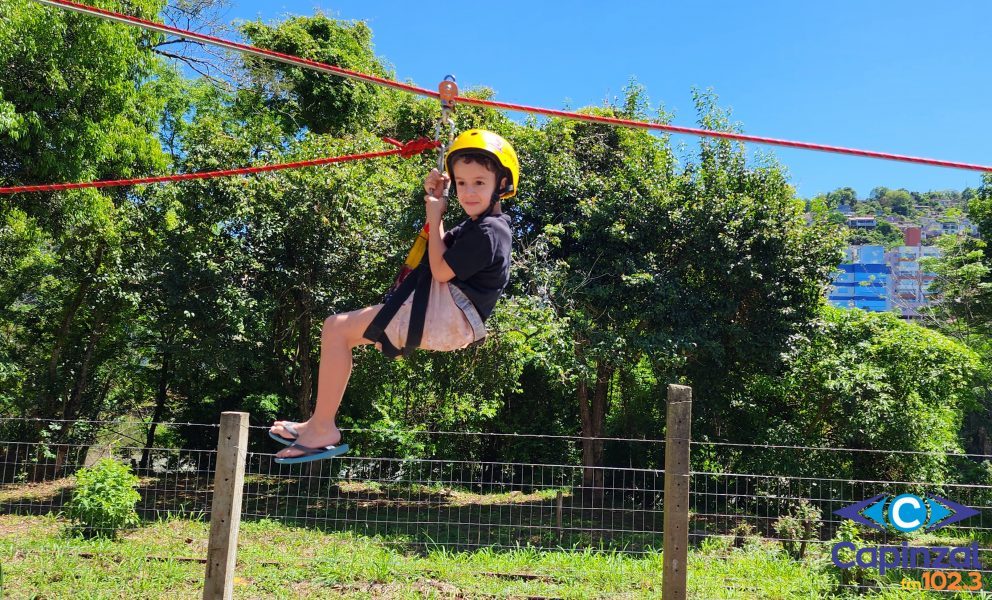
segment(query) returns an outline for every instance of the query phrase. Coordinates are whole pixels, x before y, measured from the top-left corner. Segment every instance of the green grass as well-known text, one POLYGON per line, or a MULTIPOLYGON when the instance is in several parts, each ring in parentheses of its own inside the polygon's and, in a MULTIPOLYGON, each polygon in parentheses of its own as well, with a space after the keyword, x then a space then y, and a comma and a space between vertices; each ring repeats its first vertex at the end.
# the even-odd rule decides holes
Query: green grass
MULTIPOLYGON (((590 550, 550 551, 524 547, 501 551, 485 548, 464 553, 441 549, 415 552, 403 544, 381 538, 287 526, 274 520, 242 523, 235 586, 235 598, 365 598, 484 597, 557 598, 660 598, 662 587, 663 556, 657 552, 635 555, 590 550)), ((161 520, 122 535, 118 541, 85 540, 71 534, 65 522, 56 517, 0 515, 0 560, 3 576, 3 598, 197 598, 201 597, 209 523, 177 517, 161 520)), ((820 551, 799 562, 788 557, 774 544, 751 538, 742 548, 729 548, 729 543, 714 537, 689 554, 689 593, 691 598, 742 598, 797 599, 835 597, 836 576, 828 567, 829 558, 820 551)), ((939 597, 896 591, 868 593, 857 598, 939 597)))
MULTIPOLYGON (((421 598, 426 597, 659 598, 662 588, 660 512, 630 509, 591 510, 568 489, 556 490, 490 492, 439 485, 338 481, 313 487, 307 479, 246 476, 245 515, 271 515, 272 521, 247 518, 242 522, 235 596, 243 598, 421 598), (561 515, 562 531, 554 527, 556 514, 561 515)), ((142 479, 144 525, 114 541, 80 539, 58 516, 74 485, 71 478, 16 486, 0 491, 0 503, 23 507, 42 516, 0 515, 0 563, 4 598, 200 598, 209 526, 204 512, 208 483, 192 474, 142 479)), ((778 545, 756 536, 736 539, 743 547, 730 547, 733 537, 695 518, 693 541, 703 543, 688 556, 690 598, 838 598, 839 573, 830 563, 829 543, 811 543, 802 562, 789 558, 778 545)), ((881 584, 848 598, 949 598, 953 596, 899 591, 903 573, 892 571, 881 584)), ((973 532, 947 530, 913 537, 913 544, 958 545, 970 543, 973 532)))

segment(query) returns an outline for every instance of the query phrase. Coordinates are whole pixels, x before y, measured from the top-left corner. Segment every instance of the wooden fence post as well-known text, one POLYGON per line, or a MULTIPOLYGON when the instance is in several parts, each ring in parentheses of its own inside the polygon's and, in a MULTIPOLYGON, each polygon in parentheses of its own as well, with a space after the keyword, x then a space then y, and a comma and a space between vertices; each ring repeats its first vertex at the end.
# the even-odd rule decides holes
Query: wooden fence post
POLYGON ((203 596, 204 600, 232 599, 242 500, 245 465, 247 453, 249 414, 241 412, 223 412, 221 419, 211 513, 206 572, 203 596))
POLYGON ((687 568, 689 501, 689 465, 691 430, 691 387, 669 384, 668 389, 665 452, 665 475, 664 496, 663 599, 668 600, 684 600, 687 596, 687 568))

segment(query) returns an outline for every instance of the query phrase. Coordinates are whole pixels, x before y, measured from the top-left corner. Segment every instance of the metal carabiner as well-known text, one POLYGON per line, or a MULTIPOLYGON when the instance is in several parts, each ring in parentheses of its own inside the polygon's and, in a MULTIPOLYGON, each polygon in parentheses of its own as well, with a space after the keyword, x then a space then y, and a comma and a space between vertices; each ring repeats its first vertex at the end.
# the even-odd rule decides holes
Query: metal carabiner
MULTIPOLYGON (((448 124, 448 137, 446 141, 442 142, 439 151, 437 166, 438 171, 443 174, 445 170, 445 156, 449 147, 453 144, 456 131, 456 125, 452 114, 454 110, 454 101, 458 94, 458 87, 454 76, 449 74, 439 84, 438 89, 441 106, 441 115, 435 126, 435 141, 441 141, 441 130, 444 125, 448 124)), ((444 195, 447 199, 447 188, 444 195)))
POLYGON ((439 172, 443 173, 445 169, 444 157, 448 149, 453 143, 456 129, 455 121, 451 115, 452 109, 443 106, 441 116, 435 124, 435 129, 434 140, 440 142, 437 166, 439 172), (441 140, 442 128, 447 125, 448 132, 447 139, 441 140))

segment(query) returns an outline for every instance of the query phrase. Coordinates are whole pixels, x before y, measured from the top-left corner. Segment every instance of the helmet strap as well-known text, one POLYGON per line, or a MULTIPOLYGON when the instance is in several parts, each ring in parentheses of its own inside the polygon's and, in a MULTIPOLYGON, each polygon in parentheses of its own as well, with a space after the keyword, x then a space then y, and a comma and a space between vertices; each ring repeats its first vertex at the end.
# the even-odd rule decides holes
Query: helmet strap
MULTIPOLYGON (((497 202, 500 202, 502 194, 506 193, 512 184, 508 183, 501 188, 497 188, 493 193, 490 199, 489 205, 485 211, 479 215, 478 219, 482 219, 491 216, 497 202)), ((499 179, 505 179, 510 180, 507 172, 506 176, 501 174, 497 176, 497 186, 500 182, 499 179)))
POLYGON ((497 174, 498 184, 502 182, 498 181, 503 178, 506 182, 506 184, 501 186, 501 189, 498 190, 495 195, 497 198, 501 195, 514 191, 512 175, 508 169, 504 167, 501 174, 497 174))
POLYGON ((492 213, 495 207, 495 203, 500 200, 500 191, 495 191, 492 196, 490 200, 488 208, 483 213, 479 215, 478 219, 483 219, 492 215, 492 213))
POLYGON ((493 192, 488 209, 479 218, 484 218, 491 215, 496 203, 500 201, 502 195, 512 190, 512 177, 508 170, 504 168, 502 168, 503 173, 497 174, 497 189, 493 192), (501 180, 505 180, 507 184, 499 186, 502 182, 501 180))

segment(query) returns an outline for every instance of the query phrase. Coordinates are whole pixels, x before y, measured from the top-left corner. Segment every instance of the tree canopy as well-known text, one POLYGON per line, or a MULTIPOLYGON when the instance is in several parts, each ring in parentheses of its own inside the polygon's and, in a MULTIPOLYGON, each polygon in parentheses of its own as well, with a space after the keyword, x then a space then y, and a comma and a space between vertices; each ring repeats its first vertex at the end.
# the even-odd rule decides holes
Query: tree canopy
MULTIPOLYGON (((843 230, 821 210, 808 219, 781 166, 769 159, 750 160, 740 144, 708 140, 682 151, 665 135, 561 119, 515 121, 496 111, 460 105, 458 126, 491 128, 515 144, 524 172, 518 197, 506 205, 515 229, 511 287, 488 323, 492 332, 485 346, 453 354, 420 353, 404 363, 389 361, 370 349, 360 351, 339 422, 384 431, 366 442, 399 455, 422 452, 473 457, 515 456, 598 465, 621 459, 609 445, 589 439, 578 450, 566 442, 434 441, 402 432, 448 428, 557 434, 659 436, 664 426, 664 385, 681 381, 696 388, 695 430, 700 439, 748 441, 771 439, 917 448, 911 432, 932 426, 941 448, 952 446, 974 356, 942 337, 886 320, 824 310, 823 293, 840 258, 843 230), (905 404, 920 418, 909 433, 885 422, 905 404), (900 376, 929 377, 926 389, 911 390, 900 376), (955 384, 943 392, 930 385, 932 377, 953 377, 955 384), (796 404, 801 389, 815 390, 816 404, 796 404), (840 426, 858 420, 861 438, 840 426)), ((330 314, 378 303, 423 219, 421 181, 435 159, 426 155, 157 186, 15 195, 0 205, 0 414, 77 420, 136 414, 154 421, 214 422, 222 409, 249 409, 256 423, 307 416, 314 406, 320 323, 330 314)), ((9 0, 0 11, 0 180, 4 184, 56 182, 192 171, 338 155, 381 148, 384 134, 404 140, 431 133, 438 103, 254 58, 237 63, 237 88, 188 74, 155 50, 159 40, 132 28, 47 8, 26 0, 9 0)), ((373 51, 370 27, 317 15, 273 23, 249 22, 240 30, 253 44, 387 77, 393 73, 373 51)), ((582 111, 618 117, 667 121, 671 116, 650 106, 646 89, 631 81, 621 99, 582 111)), ((699 126, 716 130, 732 129, 713 93, 694 91, 699 126)), ((991 234, 988 183, 971 199, 973 219, 991 234)), ((107 5, 154 19, 165 3, 142 0, 107 5)), ((876 200, 899 210, 913 206, 904 190, 886 190, 876 200)), ((67 426, 59 439, 90 443, 94 430, 67 426)), ((170 432, 195 448, 211 442, 180 427, 170 432)), ((821 203, 854 205, 853 191, 839 190, 821 203)), ((657 457, 639 455, 625 461, 658 468, 657 457)), ((463 93, 490 98, 484 87, 463 93)))

